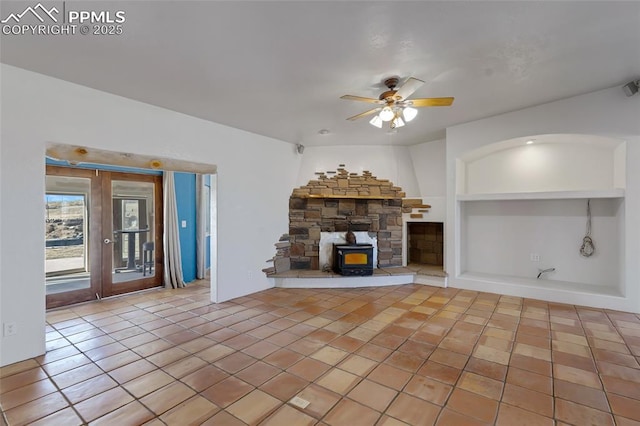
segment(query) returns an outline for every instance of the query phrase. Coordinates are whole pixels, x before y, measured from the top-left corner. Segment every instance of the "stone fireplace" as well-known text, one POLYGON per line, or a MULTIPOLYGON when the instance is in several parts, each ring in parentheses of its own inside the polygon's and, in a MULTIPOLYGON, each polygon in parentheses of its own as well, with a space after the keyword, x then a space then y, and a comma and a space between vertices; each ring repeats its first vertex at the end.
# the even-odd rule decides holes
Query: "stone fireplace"
POLYGON ((289 201, 289 217, 288 250, 281 250, 281 257, 289 257, 290 269, 305 270, 319 270, 327 266, 320 264, 320 247, 321 233, 345 233, 349 230, 355 233, 365 233, 377 242, 376 267, 380 268, 398 266, 402 266, 402 207, 404 192, 388 180, 378 178, 366 170, 361 174, 348 172, 341 164, 335 172, 318 172, 316 179, 299 188, 294 189, 289 201))

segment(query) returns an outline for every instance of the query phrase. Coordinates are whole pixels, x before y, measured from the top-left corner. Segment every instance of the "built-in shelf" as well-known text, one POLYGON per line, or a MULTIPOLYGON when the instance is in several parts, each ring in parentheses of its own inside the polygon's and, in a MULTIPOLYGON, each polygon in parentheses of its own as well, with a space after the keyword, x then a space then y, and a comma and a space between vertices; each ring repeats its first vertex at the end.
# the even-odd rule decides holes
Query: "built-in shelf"
POLYGON ((469 280, 487 282, 497 284, 530 287, 534 288, 538 290, 561 291, 586 294, 619 297, 623 296, 619 287, 615 286, 596 285, 584 283, 565 281, 530 278, 474 272, 466 272, 458 276, 458 278, 469 280))
POLYGON ((624 198, 625 194, 625 189, 616 188, 607 190, 584 190, 562 191, 529 192, 507 193, 492 193, 470 194, 461 194, 457 195, 457 201, 487 201, 518 200, 571 199, 604 198, 624 198))

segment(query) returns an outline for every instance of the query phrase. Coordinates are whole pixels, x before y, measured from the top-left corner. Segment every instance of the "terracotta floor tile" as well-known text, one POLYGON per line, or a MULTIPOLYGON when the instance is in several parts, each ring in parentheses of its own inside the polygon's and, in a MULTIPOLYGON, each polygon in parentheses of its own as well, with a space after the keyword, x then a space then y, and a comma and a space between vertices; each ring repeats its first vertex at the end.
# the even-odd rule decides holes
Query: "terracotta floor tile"
POLYGON ((465 370, 496 380, 502 381, 506 378, 507 368, 506 366, 488 361, 473 357, 471 357, 465 367, 465 370))
POLYGON ((549 417, 545 417, 539 414, 528 411, 501 402, 497 420, 495 424, 497 426, 511 426, 516 425, 539 426, 554 426, 554 420, 549 417))
POLYGON ((173 382, 174 378, 163 371, 159 370, 156 370, 143 375, 123 385, 124 388, 136 398, 140 398, 165 386, 173 382))
POLYGON ((457 384, 457 387, 492 399, 499 400, 502 394, 503 382, 470 372, 464 371, 461 376, 457 384))
POLYGON ((120 387, 117 387, 96 395, 79 403, 74 405, 74 407, 86 422, 90 422, 133 401, 133 397, 120 387))
POLYGON ((563 352, 552 351, 552 358, 554 364, 560 364, 577 368, 594 373, 597 373, 596 365, 592 357, 585 357, 563 352))
POLYGON ((153 364, 145 359, 141 359, 132 363, 116 369, 109 372, 110 376, 120 383, 125 383, 148 372, 149 372, 154 370, 158 368, 153 364))
POLYGON ((190 355, 189 352, 176 347, 173 347, 146 357, 146 359, 154 364, 159 367, 163 367, 174 362, 183 358, 190 355))
POLYGON ((397 390, 401 390, 409 380, 411 378, 411 374, 407 372, 385 364, 381 364, 373 370, 367 377, 369 379, 383 385, 397 390))
POLYGON ((44 379, 16 389, 12 391, 0 394, 0 403, 5 411, 13 408, 17 406, 37 399, 54 392, 58 390, 52 381, 48 379, 44 379))
POLYGON ((354 352, 361 347, 365 343, 360 340, 347 336, 340 336, 330 342, 330 345, 337 348, 347 352, 354 352))
POLYGON ((257 359, 262 359, 272 353, 281 348, 274 344, 264 341, 260 341, 244 349, 242 352, 257 359))
POLYGON ((442 349, 436 349, 429 358, 430 361, 434 361, 456 368, 462 369, 466 364, 468 360, 468 356, 446 350, 442 349))
POLYGON ((367 358, 357 355, 353 354, 346 358, 343 362, 339 364, 339 368, 362 377, 364 377, 371 372, 374 367, 377 366, 377 363, 367 358))
POLYGON ((433 425, 435 422, 440 412, 440 407, 436 405, 423 400, 401 392, 385 413, 410 425, 433 425))
POLYGON ((326 424, 334 426, 350 425, 357 426, 374 425, 380 416, 380 414, 370 408, 356 402, 347 399, 343 399, 329 412, 323 420, 326 424))
POLYGON ((171 364, 164 367, 163 370, 172 376, 176 378, 181 378, 207 365, 207 363, 200 358, 193 356, 188 356, 177 361, 171 364))
POLYGON ((154 418, 154 414, 137 401, 133 401, 95 420, 91 425, 101 425, 108 426, 116 424, 142 424, 154 418))
POLYGON ((46 355, 0 369, 0 400, 10 416, 18 414, 39 424, 76 424, 83 421, 65 401, 102 423, 189 424, 237 425, 260 421, 270 424, 352 424, 392 426, 423 423, 440 425, 511 424, 557 425, 612 424, 623 426, 640 423, 640 317, 636 315, 485 293, 416 285, 350 289, 272 289, 216 305, 209 302, 209 283, 197 283, 180 290, 161 290, 120 297, 47 313, 46 355), (303 410, 288 402, 295 395, 312 402, 303 410), (142 406, 149 401, 161 417, 142 406), (273 404, 252 401, 256 395, 273 404), (54 385, 63 387, 64 401, 54 385), (422 404, 426 415, 417 417, 422 404), (38 363, 53 376, 51 380, 38 363))
POLYGON ((616 352, 600 349, 596 349, 593 351, 595 357, 598 361, 602 361, 614 364, 622 365, 627 367, 639 369, 640 367, 636 358, 630 355, 623 354, 616 352))
POLYGON ((640 401, 636 399, 633 399, 618 395, 612 394, 608 396, 611 407, 614 414, 630 419, 640 422, 640 401))
POLYGON ((41 365, 34 359, 27 359, 27 360, 4 366, 0 368, 0 379, 16 374, 37 368, 41 365))
POLYGON ((107 372, 115 369, 129 364, 142 358, 141 356, 134 352, 130 350, 128 350, 97 361, 96 360, 96 364, 102 369, 107 372))
POLYGON ((398 393, 396 391, 371 381, 365 379, 349 392, 347 396, 352 399, 377 411, 384 412, 385 410, 398 393))
POLYGON ((558 398, 555 398, 555 404, 556 410, 555 417, 560 420, 571 424, 582 425, 614 426, 614 422, 613 417, 610 413, 606 413, 598 410, 558 398))
POLYGON ((625 418, 621 416, 615 415, 614 418, 617 426, 638 426, 640 423, 630 419, 625 418))
POLYGON ((555 378, 569 382, 594 388, 601 389, 602 385, 597 374, 580 369, 560 364, 554 364, 553 369, 555 378))
POLYGON ((174 382, 149 394, 140 399, 143 404, 156 414, 160 415, 171 409, 194 395, 196 393, 192 389, 180 382, 174 382))
POLYGON ((343 350, 330 346, 326 346, 309 356, 312 358, 330 365, 335 365, 345 358, 349 353, 343 350))
POLYGON ((461 414, 446 408, 441 411, 435 426, 489 426, 490 424, 481 421, 461 414))
POLYGON ((517 342, 514 348, 514 353, 539 359, 546 361, 551 361, 551 352, 550 350, 537 347, 517 342))
POLYGON ((281 372, 281 370, 275 367, 260 361, 258 361, 234 375, 236 377, 254 386, 259 386, 281 372))
POLYGON ((201 351, 194 355, 210 363, 212 363, 229 355, 235 352, 235 350, 229 347, 222 344, 217 344, 201 351))
POLYGON ((127 350, 126 346, 118 342, 114 342, 87 350, 85 348, 84 353, 87 357, 93 361, 97 361, 98 360, 118 353, 127 350))
POLYGON ((316 381, 317 384, 341 395, 345 395, 350 390, 361 380, 361 377, 355 375, 337 368, 334 368, 317 380, 316 381))
POLYGON ((83 354, 79 354, 71 356, 45 364, 41 367, 51 376, 52 376, 74 369, 83 365, 91 363, 91 360, 83 354))
POLYGON ((499 350, 486 346, 478 345, 473 352, 473 356, 477 358, 496 363, 508 366, 511 354, 512 353, 499 350))
POLYGON ((194 354, 214 345, 216 345, 214 341, 205 337, 200 337, 181 344, 178 347, 192 354, 194 354))
POLYGON ((237 352, 230 355, 215 362, 214 365, 223 370, 231 374, 233 374, 247 367, 256 362, 256 359, 244 354, 240 352, 237 352))
POLYGON ((278 409, 269 417, 265 421, 261 423, 261 426, 278 426, 283 425, 310 426, 316 424, 316 419, 305 414, 287 405, 283 405, 278 409))
POLYGON ((573 402, 603 411, 609 411, 609 405, 605 393, 601 390, 560 380, 554 380, 554 396, 573 402))
POLYGON ((264 361, 277 367, 282 369, 286 369, 297 362, 303 358, 302 354, 282 348, 271 354, 263 359, 264 361))
POLYGON ((553 417, 553 404, 554 402, 552 397, 553 396, 531 390, 527 388, 506 383, 502 398, 502 402, 548 417, 553 417))
POLYGON ((278 407, 283 403, 281 401, 260 390, 256 389, 231 405, 225 410, 233 415, 248 424, 256 424, 273 412, 278 407))
POLYGON ((437 381, 417 375, 415 375, 404 388, 404 392, 438 405, 443 406, 452 390, 452 387, 437 381))
POLYGON ((218 368, 212 365, 208 365, 182 378, 181 381, 183 382, 198 392, 202 391, 229 377, 229 374, 218 368))
POLYGON ((286 372, 282 372, 262 385, 260 389, 281 400, 282 401, 287 401, 301 390, 307 386, 309 382, 299 377, 286 372))
POLYGON ((69 405, 61 393, 57 392, 54 392, 42 397, 8 410, 5 413, 9 425, 15 426, 28 424, 36 420, 49 415, 69 405))
POLYGON ((541 375, 517 368, 509 368, 507 376, 507 382, 519 386, 536 391, 552 395, 552 387, 553 383, 551 377, 541 375))
POLYGON ((372 343, 367 343, 357 351, 357 354, 362 356, 373 360, 379 362, 387 358, 389 354, 391 354, 393 350, 376 345, 372 343))
POLYGON ((418 356, 396 351, 388 357, 385 361, 385 363, 412 373, 415 373, 421 366, 424 363, 425 359, 418 356))
POLYGON ((320 342, 311 340, 303 338, 294 342, 287 346, 288 349, 292 350, 301 354, 307 356, 315 352, 324 346, 324 344, 320 342))
POLYGON ((304 400, 309 401, 309 405, 305 408, 301 410, 307 414, 318 419, 322 418, 341 398, 341 396, 323 387, 313 384, 311 384, 296 395, 304 400))
MULTIPOLYGON (((313 381, 322 375, 331 368, 331 366, 317 360, 310 358, 304 358, 298 362, 287 369, 286 371, 290 373, 294 374, 308 381, 313 381)), ((348 369, 342 368, 348 371, 348 369)))
POLYGON ((457 368, 447 366, 430 360, 425 363, 417 373, 417 374, 437 380, 452 385, 456 383, 462 371, 457 368))
POLYGON ((552 375, 552 371, 551 362, 541 360, 516 354, 513 354, 509 362, 509 367, 514 367, 550 377, 552 375))
POLYGON ((76 404, 79 402, 118 386, 117 382, 113 380, 110 376, 104 374, 63 389, 62 392, 72 404, 76 404))
MULTIPOLYGON (((74 410, 70 406, 40 419, 36 421, 29 423, 30 426, 37 426, 58 425, 71 426, 82 425, 83 422, 74 410)), ((0 421, 0 424, 3 424, 3 421, 0 421)))
POLYGON ((487 423, 492 423, 496 417, 498 405, 497 401, 460 389, 454 389, 454 390, 447 403, 447 408, 451 409, 460 413, 477 419, 487 423))
POLYGON ((87 364, 82 366, 59 374, 52 377, 52 379, 59 388, 63 389, 88 379, 94 377, 104 374, 102 370, 94 364, 87 364))
POLYGON ((201 426, 246 426, 246 423, 243 422, 225 411, 220 411, 212 417, 204 422, 203 422, 201 426))

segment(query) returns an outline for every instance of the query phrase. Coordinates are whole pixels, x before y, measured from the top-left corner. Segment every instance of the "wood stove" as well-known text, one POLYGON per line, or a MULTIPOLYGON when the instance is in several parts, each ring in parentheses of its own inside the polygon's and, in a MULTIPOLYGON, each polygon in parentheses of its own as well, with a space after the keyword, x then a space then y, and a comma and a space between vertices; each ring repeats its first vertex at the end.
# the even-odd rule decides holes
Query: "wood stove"
POLYGON ((355 244, 351 245, 343 244, 334 244, 333 257, 334 262, 333 268, 335 272, 344 276, 369 276, 373 274, 373 245, 369 244, 355 244))

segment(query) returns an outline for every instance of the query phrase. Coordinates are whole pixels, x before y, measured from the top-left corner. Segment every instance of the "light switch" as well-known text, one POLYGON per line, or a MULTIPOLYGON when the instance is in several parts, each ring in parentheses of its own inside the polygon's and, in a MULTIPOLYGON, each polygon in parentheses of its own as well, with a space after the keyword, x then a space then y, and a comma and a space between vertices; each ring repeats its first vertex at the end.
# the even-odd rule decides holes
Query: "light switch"
POLYGON ((186 228, 187 226, 187 222, 186 220, 182 220, 181 222, 181 226, 182 228, 186 228))

